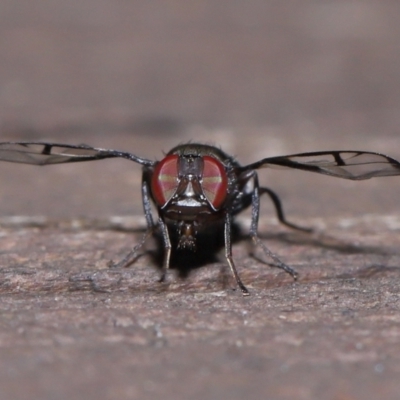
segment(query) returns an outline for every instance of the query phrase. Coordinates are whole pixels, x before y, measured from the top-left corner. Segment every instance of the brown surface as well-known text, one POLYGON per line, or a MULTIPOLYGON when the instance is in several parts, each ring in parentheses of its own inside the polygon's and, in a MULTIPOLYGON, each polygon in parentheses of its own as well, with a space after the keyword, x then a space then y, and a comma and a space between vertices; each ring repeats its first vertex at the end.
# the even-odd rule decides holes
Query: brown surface
MULTIPOLYGON (((243 279, 252 293, 247 299, 232 289, 233 283, 221 263, 211 264, 192 271, 186 279, 177 279, 173 272, 168 284, 160 285, 156 280, 159 273, 148 256, 141 257, 133 268, 121 270, 107 269, 107 260, 116 256, 140 235, 105 230, 69 229, 65 225, 58 228, 2 229, 1 282, 1 378, 2 398, 201 398, 226 398, 241 399, 245 396, 270 398, 327 399, 397 399, 398 393, 400 319, 399 314, 399 234, 378 218, 370 221, 352 221, 355 225, 346 229, 340 228, 346 221, 328 222, 329 237, 311 237, 270 229, 268 244, 300 273, 300 280, 295 285, 288 276, 248 256, 244 246, 235 245, 235 255, 243 279)), ((126 226, 134 228, 134 220, 126 226)), ((393 218, 392 225, 400 222, 393 218)))
MULTIPOLYGON (((140 168, 123 160, 106 161, 41 168, 4 163, 0 167, 0 399, 148 399, 205 399, 232 398, 367 400, 398 399, 400 364, 398 177, 355 183, 292 171, 262 171, 262 180, 282 195, 289 219, 318 229, 312 236, 291 232, 277 225, 268 201, 264 200, 260 233, 267 246, 301 274, 298 282, 261 262, 264 258, 259 248, 251 258, 246 241, 236 241, 233 251, 241 276, 251 292, 249 299, 230 289, 233 285, 220 253, 180 279, 175 269, 164 286, 156 282, 159 272, 153 253, 145 253, 130 269, 108 270, 107 260, 120 258, 140 237, 143 226, 140 199, 140 168)), ((58 1, 29 3, 13 0, 0 3, 0 123, 2 140, 49 140, 125 149, 150 158, 160 158, 164 149, 188 140, 217 143, 244 163, 267 156, 322 149, 353 148, 380 151, 400 158, 400 136, 398 132, 400 102, 398 1, 342 2, 201 2, 130 2, 58 1)), ((247 213, 241 223, 249 223, 247 213)))

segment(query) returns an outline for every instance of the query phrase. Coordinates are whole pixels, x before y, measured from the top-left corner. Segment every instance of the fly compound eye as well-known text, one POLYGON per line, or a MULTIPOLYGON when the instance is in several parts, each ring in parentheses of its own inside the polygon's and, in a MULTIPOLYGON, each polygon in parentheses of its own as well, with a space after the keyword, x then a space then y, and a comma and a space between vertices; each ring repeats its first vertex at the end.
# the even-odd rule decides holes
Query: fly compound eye
POLYGON ((227 195, 228 179, 223 164, 216 159, 212 157, 208 156, 203 157, 204 164, 202 178, 202 186, 203 192, 208 201, 214 209, 219 209, 222 205, 227 195))
POLYGON ((158 206, 162 207, 168 203, 175 193, 179 183, 178 176, 178 155, 169 155, 159 162, 156 166, 153 173, 151 181, 151 189, 154 199, 158 206))

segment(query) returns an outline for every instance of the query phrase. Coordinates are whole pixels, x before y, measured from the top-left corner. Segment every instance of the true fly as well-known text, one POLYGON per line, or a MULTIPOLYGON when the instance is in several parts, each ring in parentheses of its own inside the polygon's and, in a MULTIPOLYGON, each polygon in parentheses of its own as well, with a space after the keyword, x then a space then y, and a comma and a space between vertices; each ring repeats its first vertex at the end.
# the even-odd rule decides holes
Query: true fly
POLYGON ((243 295, 250 294, 241 280, 232 257, 232 225, 234 216, 251 205, 251 215, 250 236, 277 265, 296 279, 297 273, 269 250, 259 238, 257 232, 261 195, 265 194, 269 195, 275 207, 280 222, 294 229, 307 230, 289 222, 285 218, 279 197, 271 189, 259 186, 257 169, 275 166, 293 168, 353 180, 361 180, 382 176, 400 175, 400 162, 388 156, 373 152, 355 151, 332 151, 312 152, 266 158, 242 167, 235 159, 218 148, 208 145, 191 143, 177 146, 170 150, 161 161, 154 161, 140 157, 128 152, 91 147, 86 145, 73 145, 35 142, 0 142, 0 160, 26 164, 43 165, 96 160, 119 157, 130 160, 142 165, 142 196, 144 212, 147 224, 147 230, 141 241, 127 256, 114 266, 122 267, 131 263, 148 236, 157 229, 161 231, 164 247, 164 255, 161 282, 165 279, 169 267, 172 248, 170 236, 173 228, 178 235, 178 248, 196 249, 196 236, 201 229, 211 224, 219 222, 224 222, 225 257, 232 273, 243 295), (151 201, 155 205, 159 218, 155 224, 152 214, 151 201))

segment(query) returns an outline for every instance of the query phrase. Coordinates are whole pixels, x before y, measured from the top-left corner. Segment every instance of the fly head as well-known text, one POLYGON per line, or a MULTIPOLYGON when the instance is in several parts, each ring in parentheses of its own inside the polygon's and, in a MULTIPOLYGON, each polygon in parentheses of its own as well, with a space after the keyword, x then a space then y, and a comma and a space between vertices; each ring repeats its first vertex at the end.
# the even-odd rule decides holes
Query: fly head
POLYGON ((190 215, 194 218, 196 214, 212 214, 221 210, 224 206, 229 193, 229 179, 224 161, 219 157, 219 149, 215 155, 210 150, 213 146, 195 145, 183 145, 171 150, 155 167, 151 179, 151 191, 153 199, 158 208, 166 213, 171 210, 181 216, 178 220, 190 215))

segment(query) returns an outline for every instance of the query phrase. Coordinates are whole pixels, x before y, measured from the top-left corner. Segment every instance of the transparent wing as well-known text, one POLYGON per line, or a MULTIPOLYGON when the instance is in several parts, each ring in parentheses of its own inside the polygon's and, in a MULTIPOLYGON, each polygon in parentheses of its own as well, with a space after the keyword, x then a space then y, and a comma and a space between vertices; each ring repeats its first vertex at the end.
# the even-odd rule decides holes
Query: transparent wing
POLYGON ((325 151, 319 152, 302 153, 277 157, 266 158, 252 164, 242 167, 243 170, 250 170, 275 166, 298 169, 352 180, 360 180, 369 179, 373 177, 400 175, 400 162, 388 156, 379 153, 359 151, 325 151))
POLYGON ((5 161, 38 165, 57 164, 61 163, 89 161, 115 157, 125 158, 146 166, 153 166, 156 162, 141 158, 130 153, 107 149, 95 148, 85 145, 73 145, 33 142, 5 142, 0 144, 0 160, 5 161))

